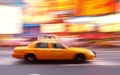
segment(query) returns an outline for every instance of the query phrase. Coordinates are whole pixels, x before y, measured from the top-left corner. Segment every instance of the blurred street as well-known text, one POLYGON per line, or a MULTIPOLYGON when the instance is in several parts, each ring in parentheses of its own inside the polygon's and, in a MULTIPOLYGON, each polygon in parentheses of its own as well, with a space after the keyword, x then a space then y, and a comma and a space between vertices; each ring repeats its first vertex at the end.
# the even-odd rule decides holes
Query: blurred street
POLYGON ((91 47, 87 47, 90 49, 96 51, 97 55, 97 58, 96 56, 95 60, 88 61, 84 63, 80 64, 73 64, 70 62, 58 62, 60 61, 56 62, 52 61, 51 62, 45 61, 46 62, 42 61, 35 64, 26 64, 23 60, 17 59, 15 59, 11 57, 11 53, 14 47, 0 47, 0 75, 81 75, 79 74, 86 75, 114 75, 112 74, 117 75, 119 75, 120 73, 119 71, 120 67, 120 52, 119 47, 113 48, 105 48, 91 47))

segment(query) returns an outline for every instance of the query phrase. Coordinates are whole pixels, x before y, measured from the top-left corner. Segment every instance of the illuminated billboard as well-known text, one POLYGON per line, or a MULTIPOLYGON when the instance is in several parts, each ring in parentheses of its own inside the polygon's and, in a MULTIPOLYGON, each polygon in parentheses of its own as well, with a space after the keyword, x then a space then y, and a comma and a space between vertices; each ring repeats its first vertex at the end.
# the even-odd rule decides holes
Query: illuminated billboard
POLYGON ((89 24, 73 24, 61 23, 57 23, 55 24, 42 24, 40 28, 42 34, 43 33, 50 33, 63 32, 71 32, 69 33, 74 32, 86 32, 91 31, 95 28, 89 24))
POLYGON ((51 20, 55 19, 55 15, 50 13, 49 14, 50 8, 50 3, 48 1, 44 0, 24 0, 25 4, 24 9, 25 7, 24 12, 24 21, 28 23, 43 23, 53 21, 51 20))
POLYGON ((100 26, 99 29, 100 32, 120 32, 120 23, 114 23, 112 24, 108 24, 100 26))
POLYGON ((22 15, 22 9, 20 7, 6 6, 2 6, 1 4, 0 9, 0 34, 17 34, 22 33, 22 18, 23 20, 22 15))
POLYGON ((117 11, 120 12, 120 1, 118 2, 117 3, 117 11))
POLYGON ((52 7, 56 10, 63 10, 61 11, 66 10, 70 10, 74 9, 75 6, 77 2, 77 0, 53 0, 57 2, 56 3, 55 5, 57 5, 52 7))
POLYGON ((76 6, 76 8, 74 12, 74 15, 77 16, 93 16, 107 14, 111 13, 116 12, 116 9, 115 0, 78 0, 78 2, 76 6))
POLYGON ((43 33, 50 33, 61 32, 65 32, 66 30, 65 24, 63 23, 57 23, 55 24, 42 24, 40 28, 42 34, 43 33))
POLYGON ((71 24, 69 25, 68 26, 68 32, 86 32, 91 31, 95 28, 90 24, 71 24))
POLYGON ((91 16, 102 15, 112 13, 117 11, 116 4, 115 0, 71 0, 73 1, 67 0, 24 0, 25 6, 24 13, 25 11, 24 15, 25 13, 24 17, 24 21, 28 23, 52 23, 50 22, 54 23, 55 21, 55 23, 59 21, 60 23, 60 18, 62 19, 69 18, 69 16, 73 16, 71 17, 78 16, 91 16), (58 16, 59 14, 59 18, 58 16))

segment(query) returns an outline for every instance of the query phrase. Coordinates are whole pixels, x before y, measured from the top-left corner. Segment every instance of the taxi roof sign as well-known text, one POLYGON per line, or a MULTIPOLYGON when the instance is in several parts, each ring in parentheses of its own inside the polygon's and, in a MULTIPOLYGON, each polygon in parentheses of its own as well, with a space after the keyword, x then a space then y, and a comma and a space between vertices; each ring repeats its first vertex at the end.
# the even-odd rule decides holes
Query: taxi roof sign
POLYGON ((57 36, 56 35, 46 34, 41 34, 38 36, 38 40, 43 39, 57 39, 57 36))

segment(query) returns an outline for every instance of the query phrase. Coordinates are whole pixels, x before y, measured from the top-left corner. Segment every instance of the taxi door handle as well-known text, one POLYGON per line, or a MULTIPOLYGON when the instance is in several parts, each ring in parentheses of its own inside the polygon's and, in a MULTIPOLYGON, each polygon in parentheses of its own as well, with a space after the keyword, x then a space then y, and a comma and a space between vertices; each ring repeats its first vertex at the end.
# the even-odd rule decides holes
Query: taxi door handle
POLYGON ((62 52, 59 50, 52 50, 55 52, 62 52))

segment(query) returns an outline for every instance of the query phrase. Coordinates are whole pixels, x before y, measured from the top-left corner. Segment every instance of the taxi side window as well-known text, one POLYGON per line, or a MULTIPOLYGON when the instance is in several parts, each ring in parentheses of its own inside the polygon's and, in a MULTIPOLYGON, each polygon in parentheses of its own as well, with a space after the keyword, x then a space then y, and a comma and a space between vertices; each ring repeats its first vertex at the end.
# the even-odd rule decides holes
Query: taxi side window
POLYGON ((59 43, 53 43, 53 47, 55 48, 64 49, 65 47, 59 43))
POLYGON ((40 42, 41 43, 37 43, 35 46, 35 48, 48 48, 48 43, 40 42))

